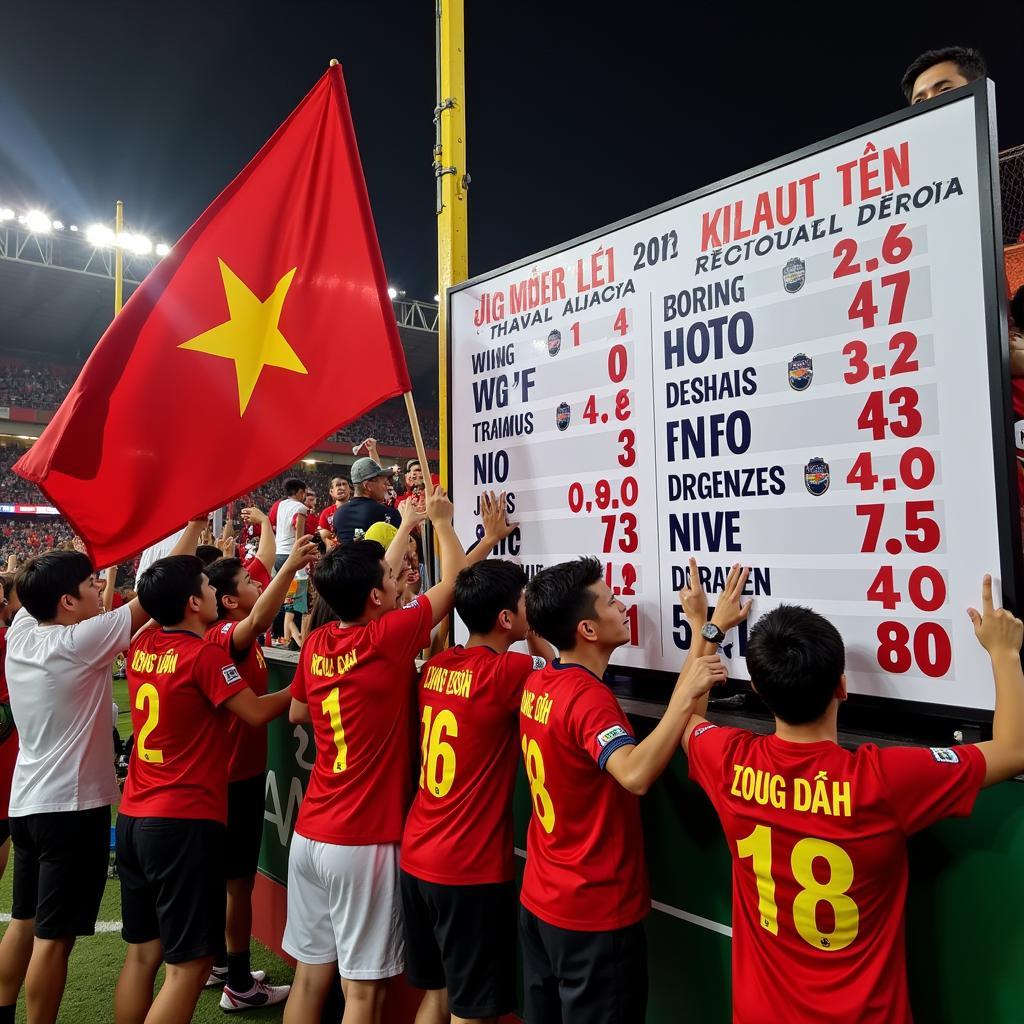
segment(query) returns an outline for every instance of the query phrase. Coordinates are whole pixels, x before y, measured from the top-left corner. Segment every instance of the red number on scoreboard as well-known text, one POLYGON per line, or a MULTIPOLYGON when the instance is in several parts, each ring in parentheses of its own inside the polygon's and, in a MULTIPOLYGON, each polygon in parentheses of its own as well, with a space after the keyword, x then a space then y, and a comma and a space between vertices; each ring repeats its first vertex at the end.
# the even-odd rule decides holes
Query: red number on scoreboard
POLYGON ((590 395, 587 400, 583 414, 583 418, 593 425, 597 422, 599 416, 596 405, 596 396, 590 395))
POLYGON ((852 239, 841 239, 836 245, 833 252, 834 258, 839 258, 840 262, 833 274, 833 279, 859 273, 861 268, 859 263, 854 262, 854 258, 857 254, 857 242, 852 239))
POLYGON ((882 243, 882 257, 888 264, 897 264, 908 258, 913 248, 912 239, 902 234, 906 226, 905 222, 891 225, 882 243))
POLYGON ((616 316, 613 326, 613 330, 621 336, 625 336, 629 331, 626 308, 621 308, 616 316))
POLYGON ((636 462, 635 439, 635 435, 632 429, 622 429, 618 436, 618 441, 623 447, 622 452, 617 456, 617 460, 620 465, 626 468, 630 467, 636 462))

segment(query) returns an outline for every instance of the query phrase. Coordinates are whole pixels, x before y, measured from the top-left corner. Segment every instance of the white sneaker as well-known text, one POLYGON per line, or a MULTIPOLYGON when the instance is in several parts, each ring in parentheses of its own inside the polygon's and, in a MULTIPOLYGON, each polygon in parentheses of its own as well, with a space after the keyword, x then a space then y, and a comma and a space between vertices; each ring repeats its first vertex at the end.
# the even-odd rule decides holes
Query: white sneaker
MULTIPOLYGON (((226 984, 228 975, 228 971, 226 967, 223 968, 214 966, 203 988, 213 988, 220 987, 226 984)), ((266 976, 265 972, 261 970, 251 971, 254 981, 259 982, 264 980, 266 976)))
POLYGON ((276 1005, 285 1002, 290 991, 290 985, 273 986, 265 983, 261 978, 256 980, 254 972, 254 985, 246 992, 236 992, 225 984, 220 1001, 220 1008, 226 1012, 236 1012, 250 1009, 276 1005))

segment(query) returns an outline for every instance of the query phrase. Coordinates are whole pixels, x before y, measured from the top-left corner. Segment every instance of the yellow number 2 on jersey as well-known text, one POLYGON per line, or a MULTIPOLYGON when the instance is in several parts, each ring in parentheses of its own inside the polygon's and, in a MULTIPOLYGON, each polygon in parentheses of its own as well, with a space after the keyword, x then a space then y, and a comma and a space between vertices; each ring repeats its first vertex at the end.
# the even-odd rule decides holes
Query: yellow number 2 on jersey
POLYGON ((138 688, 135 701, 135 709, 147 712, 147 718, 140 730, 136 746, 136 756, 149 764, 162 764, 164 760, 163 752, 159 749, 147 747, 147 740, 158 724, 160 707, 159 693, 154 685, 150 683, 144 683, 138 688))

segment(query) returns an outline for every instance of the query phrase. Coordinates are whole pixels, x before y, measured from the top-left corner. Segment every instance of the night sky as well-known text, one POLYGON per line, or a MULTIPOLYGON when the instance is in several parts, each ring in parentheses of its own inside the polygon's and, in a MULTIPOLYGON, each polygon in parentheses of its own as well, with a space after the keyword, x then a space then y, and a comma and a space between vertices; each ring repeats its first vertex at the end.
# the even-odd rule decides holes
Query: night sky
MULTIPOLYGON (((842 4, 765 2, 754 6, 657 2, 601 3, 466 0, 467 96, 470 191, 470 271, 478 274, 902 107, 898 82, 907 63, 922 49, 953 44, 975 45, 986 55, 999 100, 1000 147, 1024 143, 1024 3, 842 4)), ((124 198, 128 227, 172 243, 250 158, 336 57, 343 63, 368 185, 389 279, 412 297, 431 299, 436 289, 433 146, 434 29, 433 2, 177 0, 173 3, 22 2, 4 4, 0 69, 0 205, 39 205, 69 223, 111 217, 115 199, 124 198)))

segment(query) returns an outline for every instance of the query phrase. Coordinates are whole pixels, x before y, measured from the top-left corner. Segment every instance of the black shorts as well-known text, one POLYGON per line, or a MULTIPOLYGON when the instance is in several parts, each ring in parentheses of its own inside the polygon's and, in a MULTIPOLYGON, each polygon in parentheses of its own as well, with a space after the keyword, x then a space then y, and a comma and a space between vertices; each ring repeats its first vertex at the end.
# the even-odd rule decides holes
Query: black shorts
POLYGON ((578 1024, 644 1024, 648 989, 646 936, 642 922, 620 929, 594 932, 568 930, 549 925, 521 906, 519 916, 523 966, 524 1018, 531 1024, 560 1024, 563 1020, 578 1024))
POLYGON ((226 906, 224 860, 225 826, 214 821, 149 817, 137 818, 119 814, 117 820, 117 864, 121 887, 123 939, 133 945, 160 939, 166 963, 176 964, 216 955, 223 943, 226 906))
POLYGON ((7 841, 10 836, 10 819, 2 819, 0 822, 0 847, 7 841))
POLYGON ((104 806, 86 810, 35 814, 9 819, 14 849, 14 872, 12 918, 22 920, 35 919, 35 933, 39 938, 50 939, 94 934, 96 920, 107 877, 110 842, 110 807, 104 806))
POLYGON ((228 784, 228 810, 226 844, 226 879, 248 878, 256 875, 263 830, 265 799, 265 776, 261 774, 249 779, 228 784))
POLYGON ((406 975, 411 985, 423 989, 447 989, 451 1014, 465 1018, 496 1017, 513 1011, 516 1006, 516 890, 513 882, 462 886, 437 884, 424 881, 401 871, 401 888, 405 935, 406 975))

